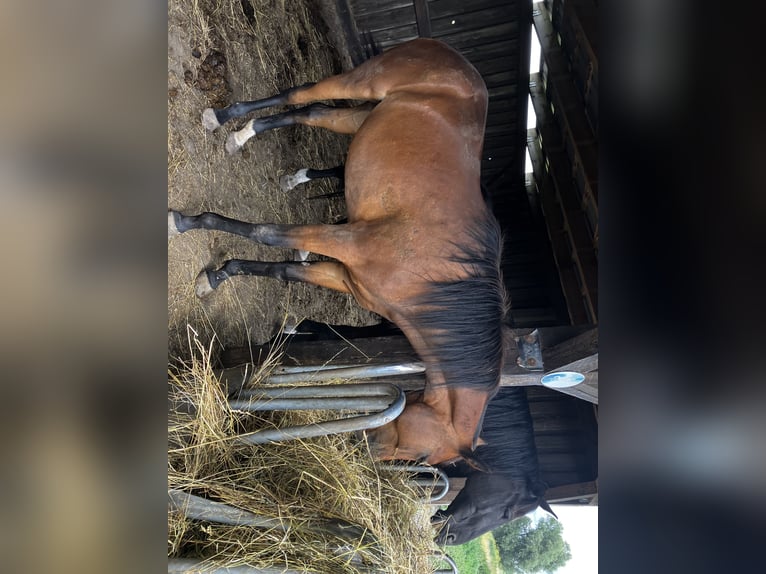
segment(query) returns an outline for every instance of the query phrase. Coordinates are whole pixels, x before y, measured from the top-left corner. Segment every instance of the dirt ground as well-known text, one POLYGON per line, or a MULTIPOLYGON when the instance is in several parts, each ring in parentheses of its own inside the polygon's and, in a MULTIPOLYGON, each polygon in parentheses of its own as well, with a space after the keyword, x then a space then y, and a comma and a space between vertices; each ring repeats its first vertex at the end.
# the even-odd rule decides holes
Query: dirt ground
MULTIPOLYGON (((222 107, 234 101, 264 98, 281 90, 349 69, 350 59, 333 23, 334 1, 324 0, 168 0, 168 207, 188 213, 212 211, 245 221, 287 223, 330 223, 345 215, 342 199, 308 199, 337 189, 336 181, 311 182, 284 194, 278 186, 279 176, 304 167, 330 167, 343 162, 350 138, 302 126, 283 128, 251 138, 242 152, 229 157, 223 148, 227 133, 244 125, 245 119, 233 121, 210 134, 203 129, 199 119, 205 107, 222 107)), ((188 354, 188 329, 193 329, 203 341, 216 341, 212 350, 267 341, 286 318, 304 318, 349 325, 368 325, 380 319, 359 307, 352 297, 304 284, 287 284, 268 278, 239 277, 228 280, 204 301, 194 295, 194 279, 203 268, 217 266, 230 257, 274 261, 293 259, 290 251, 259 246, 235 236, 199 230, 175 237, 168 242, 168 290, 169 358, 185 358, 188 354)))

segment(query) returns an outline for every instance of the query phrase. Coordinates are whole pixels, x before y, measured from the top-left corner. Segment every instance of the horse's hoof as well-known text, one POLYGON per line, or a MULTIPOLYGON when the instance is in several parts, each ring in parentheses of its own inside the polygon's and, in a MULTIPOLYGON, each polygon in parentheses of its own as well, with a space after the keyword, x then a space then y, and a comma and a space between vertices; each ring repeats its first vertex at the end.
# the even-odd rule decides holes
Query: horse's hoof
POLYGON ((307 174, 307 169, 303 168, 294 174, 288 174, 281 176, 279 181, 281 190, 285 192, 290 191, 300 184, 309 181, 307 174))
POLYGON ((291 175, 284 175, 280 177, 279 182, 280 187, 283 192, 287 192, 295 188, 292 182, 293 176, 291 175))
POLYGON ((236 136, 236 132, 232 132, 234 133, 230 133, 226 140, 225 147, 226 150, 229 155, 232 155, 236 153, 240 150, 242 146, 237 142, 236 136))
POLYGON ((210 295, 215 289, 211 283, 208 275, 208 271, 204 270, 197 276, 195 283, 195 293, 198 298, 202 299, 210 295))
POLYGON ((168 210, 168 239, 177 235, 181 233, 177 226, 176 217, 177 213, 171 210, 168 210))
POLYGON ((211 108, 206 108, 202 114, 201 121, 204 128, 209 131, 213 131, 221 125, 216 116, 215 111, 211 108))

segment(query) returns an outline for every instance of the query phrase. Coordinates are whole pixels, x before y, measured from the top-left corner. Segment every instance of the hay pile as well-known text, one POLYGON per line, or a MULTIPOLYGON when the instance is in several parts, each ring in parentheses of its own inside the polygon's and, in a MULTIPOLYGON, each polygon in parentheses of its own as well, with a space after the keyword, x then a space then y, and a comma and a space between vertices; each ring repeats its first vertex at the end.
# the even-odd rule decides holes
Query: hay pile
POLYGON ((195 340, 191 361, 170 371, 170 397, 194 404, 193 414, 171 413, 169 425, 168 488, 182 490, 267 517, 277 518, 290 527, 288 531, 216 524, 188 520, 178 510, 168 512, 168 552, 171 557, 205 558, 218 565, 273 566, 301 571, 338 574, 376 571, 395 573, 429 572, 433 570, 428 556, 433 550, 431 527, 417 500, 418 493, 399 474, 377 471, 364 443, 353 443, 350 437, 338 435, 315 439, 287 441, 276 445, 251 446, 239 444, 231 438, 236 434, 274 425, 302 424, 320 419, 321 413, 245 413, 229 410, 223 391, 210 366, 210 352, 195 340), (312 527, 321 518, 357 524, 364 534, 346 542, 312 527))
MULTIPOLYGON (((332 167, 344 162, 351 137, 300 125, 267 132, 250 140, 241 153, 230 157, 223 148, 228 133, 241 127, 249 117, 235 120, 212 133, 206 132, 199 121, 202 111, 209 106, 270 96, 288 87, 315 81, 343 70, 344 48, 335 41, 322 16, 324 2, 307 0, 275 1, 205 0, 169 0, 168 9, 168 207, 188 213, 212 211, 244 221, 293 224, 331 223, 346 215, 343 199, 313 200, 308 198, 338 190, 336 181, 314 181, 286 194, 279 189, 279 177, 305 167, 332 167)), ((358 306, 351 296, 304 284, 287 284, 268 278, 238 277, 225 282, 211 297, 201 302, 194 294, 194 279, 203 268, 216 267, 229 258, 281 261, 292 259, 292 251, 256 245, 246 239, 222 233, 198 231, 173 238, 168 245, 168 275, 169 355, 186 357, 186 325, 191 323, 207 342, 215 336, 223 348, 267 341, 282 316, 287 313, 335 324, 364 325, 375 323, 378 319, 358 306)), ((263 114, 284 111, 274 107, 263 114)))

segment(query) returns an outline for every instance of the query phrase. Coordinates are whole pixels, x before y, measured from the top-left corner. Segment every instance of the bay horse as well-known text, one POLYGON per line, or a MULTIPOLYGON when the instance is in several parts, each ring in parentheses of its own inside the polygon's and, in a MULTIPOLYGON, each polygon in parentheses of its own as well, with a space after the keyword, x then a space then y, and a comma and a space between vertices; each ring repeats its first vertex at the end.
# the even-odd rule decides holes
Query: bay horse
POLYGON ((204 297, 234 275, 256 275, 308 283, 352 294, 361 305, 398 325, 426 366, 425 391, 409 398, 405 411, 393 422, 368 432, 374 455, 381 460, 403 459, 437 464, 461 458, 471 462, 486 405, 497 389, 503 361, 503 325, 507 304, 500 272, 501 235, 498 223, 481 197, 480 167, 488 97, 486 86, 477 70, 455 50, 433 39, 418 39, 393 48, 344 73, 284 91, 272 97, 202 112, 203 127, 213 130, 229 120, 270 106, 308 106, 248 121, 242 129, 227 136, 226 150, 234 154, 256 133, 298 123, 354 135, 348 151, 344 176, 348 223, 341 225, 285 225, 243 222, 210 212, 194 215, 169 210, 169 236, 197 229, 213 229, 245 236, 259 243, 321 254, 335 261, 273 262, 227 260, 219 269, 201 272, 197 280, 197 294, 204 297), (329 107, 316 101, 341 99, 368 102, 351 107, 329 107))
MULTIPOLYGON (((468 468, 466 484, 446 510, 438 510, 432 518, 432 523, 443 525, 435 541, 441 545, 460 545, 540 507, 556 517, 544 497, 547 487, 540 476, 532 419, 524 387, 503 387, 488 404, 480 437, 486 442, 476 449, 475 455, 486 467, 485 472, 468 468)), ((449 468, 442 466, 448 475, 456 475, 449 468)))

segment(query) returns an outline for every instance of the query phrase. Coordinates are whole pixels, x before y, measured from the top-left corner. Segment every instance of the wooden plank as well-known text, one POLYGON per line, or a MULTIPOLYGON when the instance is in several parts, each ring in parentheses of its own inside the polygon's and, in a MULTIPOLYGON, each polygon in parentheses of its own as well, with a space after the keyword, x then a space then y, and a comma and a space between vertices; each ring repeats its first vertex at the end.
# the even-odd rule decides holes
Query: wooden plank
POLYGON ((559 472, 547 471, 545 472, 541 472, 541 476, 543 480, 550 488, 569 484, 582 482, 593 477, 583 477, 581 472, 559 472))
POLYGON ((583 440, 578 434, 572 433, 571 434, 553 435, 541 435, 535 438, 535 442, 538 453, 556 453, 581 451, 583 448, 583 440))
POLYGON ((587 481, 578 483, 566 484, 550 488, 546 492, 545 497, 549 504, 559 502, 563 502, 585 498, 590 498, 598 494, 597 481, 587 481))
MULTIPOLYGON (((461 16, 468 13, 503 7, 516 3, 505 0, 471 0, 470 4, 462 0, 428 0, 428 7, 431 19, 461 16)), ((396 10, 402 10, 411 9, 415 0, 351 0, 356 18, 361 19, 375 14, 380 15, 396 10)))
POLYGON ((432 37, 432 32, 431 21, 429 13, 429 8, 427 0, 413 0, 417 27, 419 36, 421 37, 428 38, 432 37))
MULTIPOLYGON (((283 365, 364 364, 385 362, 418 360, 405 336, 395 336, 360 338, 345 340, 303 341, 292 339, 287 342, 282 359, 283 365)), ((225 368, 251 362, 251 359, 266 358, 270 350, 270 344, 259 346, 228 349, 222 353, 221 362, 225 368)))
POLYGON ((512 58, 518 48, 518 37, 499 36, 494 38, 489 38, 485 43, 471 46, 464 46, 459 48, 460 52, 472 63, 478 61, 495 58, 512 58))
POLYGON ((468 31, 478 31, 490 25, 515 22, 517 18, 517 14, 512 5, 502 5, 497 7, 484 9, 479 11, 465 12, 458 14, 451 14, 439 17, 439 16, 432 15, 431 26, 435 37, 443 37, 468 31))
POLYGON ((551 453, 538 453, 538 461, 539 467, 542 472, 578 472, 580 468, 584 467, 585 463, 585 456, 572 451, 567 452, 551 453))
POLYGON ((509 21, 496 24, 486 25, 481 28, 473 30, 457 30, 449 34, 437 34, 435 30, 433 38, 439 38, 460 51, 463 52, 466 48, 473 47, 518 35, 518 22, 514 21, 509 21))
POLYGON ((489 10, 497 8, 503 8, 507 9, 515 5, 516 1, 500 0, 471 0, 469 3, 464 0, 432 0, 429 2, 432 18, 439 18, 462 14, 489 10))

